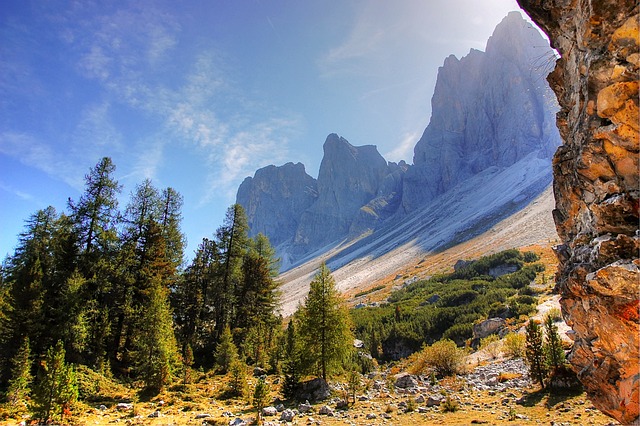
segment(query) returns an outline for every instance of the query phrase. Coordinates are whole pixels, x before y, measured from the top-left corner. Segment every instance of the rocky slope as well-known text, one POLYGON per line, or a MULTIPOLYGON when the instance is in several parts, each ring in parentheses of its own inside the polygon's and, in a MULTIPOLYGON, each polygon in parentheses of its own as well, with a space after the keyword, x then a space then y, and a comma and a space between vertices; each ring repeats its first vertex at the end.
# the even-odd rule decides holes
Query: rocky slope
POLYGON ((558 250, 561 265, 557 277, 564 317, 574 331, 574 344, 570 360, 591 399, 599 409, 625 424, 640 424, 640 361, 639 352, 640 340, 639 259, 640 239, 638 231, 639 181, 639 73, 640 63, 639 6, 637 0, 519 0, 520 4, 544 30, 561 56, 549 81, 558 98, 561 108, 557 122, 564 144, 556 153, 553 164, 556 205, 554 216, 558 232, 564 243, 558 250))
MULTIPOLYGON (((317 195, 315 199, 302 190, 286 192, 300 176, 270 166, 268 176, 275 181, 268 184, 263 181, 268 171, 263 169, 243 182, 236 200, 247 209, 252 234, 263 232, 276 246, 285 271, 346 241, 352 241, 372 231, 364 245, 376 247, 376 257, 389 240, 394 240, 394 247, 418 239, 422 250, 433 250, 474 236, 521 208, 536 197, 551 181, 550 158, 561 140, 554 124, 555 100, 544 79, 554 54, 540 33, 524 20, 519 13, 512 12, 499 24, 487 44, 486 52, 474 50, 460 60, 451 55, 439 70, 433 101, 433 114, 430 123, 415 148, 414 165, 389 163, 370 145, 357 147, 335 134, 328 136, 317 182, 317 195), (309 206, 304 210, 289 208, 288 205, 309 206), (296 196, 305 196, 303 200, 293 201, 296 196), (276 194, 292 194, 288 199, 276 194)), ((362 254, 365 247, 359 243, 350 252, 362 254)), ((353 259, 347 257, 334 263, 338 268, 353 259)))
POLYGON ((414 150, 413 165, 405 175, 402 201, 405 211, 413 211, 456 185, 490 167, 508 167, 534 152, 540 158, 551 158, 558 144, 558 133, 555 127, 555 114, 557 107, 554 96, 545 79, 554 64, 554 54, 539 32, 523 19, 518 12, 511 12, 497 27, 487 43, 485 52, 474 50, 459 60, 453 55, 447 58, 440 69, 432 101, 432 115, 429 124, 414 150))

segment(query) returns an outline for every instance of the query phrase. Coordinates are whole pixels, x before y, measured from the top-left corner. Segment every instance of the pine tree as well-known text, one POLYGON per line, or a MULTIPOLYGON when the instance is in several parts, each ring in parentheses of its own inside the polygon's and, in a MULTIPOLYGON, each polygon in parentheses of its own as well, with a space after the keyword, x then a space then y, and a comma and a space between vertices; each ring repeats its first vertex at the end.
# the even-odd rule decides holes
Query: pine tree
POLYGON ((262 410, 268 401, 269 393, 269 387, 267 383, 263 379, 259 379, 255 386, 253 394, 253 404, 257 412, 257 423, 258 425, 262 424, 262 410))
POLYGON ((311 368, 319 372, 322 379, 326 380, 329 372, 338 367, 349 351, 353 342, 353 337, 348 320, 349 315, 344 303, 335 286, 335 282, 327 266, 323 263, 310 284, 310 290, 301 311, 300 334, 303 345, 304 357, 309 363, 311 368))
POLYGON ((161 234, 160 228, 155 222, 151 222, 146 228, 142 244, 145 252, 144 261, 141 265, 136 282, 136 290, 141 304, 135 306, 141 320, 134 323, 134 328, 131 332, 134 343, 135 362, 147 387, 160 392, 168 382, 177 368, 178 358, 177 345, 173 328, 173 322, 169 302, 167 280, 174 272, 171 262, 167 261, 164 239, 161 234))
POLYGON ((114 297, 113 283, 119 281, 116 258, 119 250, 119 242, 117 231, 120 214, 118 210, 118 195, 122 189, 113 176, 116 168, 111 159, 105 156, 85 177, 85 191, 76 203, 70 198, 68 204, 73 231, 76 237, 76 245, 78 257, 78 270, 86 280, 83 292, 83 315, 89 325, 85 356, 87 364, 102 365, 106 361, 107 349, 110 345, 112 304, 118 303, 118 298, 114 297))
POLYGON ((215 325, 215 339, 219 339, 225 326, 236 327, 231 321, 235 319, 234 308, 238 306, 235 300, 240 284, 242 274, 241 269, 242 261, 248 249, 249 244, 247 219, 243 208, 238 204, 233 204, 227 211, 223 225, 216 232, 216 245, 219 252, 219 266, 220 272, 217 280, 214 280, 214 293, 211 298, 216 312, 215 325))
POLYGON ((296 318, 293 318, 288 324, 286 331, 284 370, 283 394, 285 398, 292 399, 296 394, 300 383, 301 371, 300 347, 298 343, 298 338, 295 326, 296 318))
POLYGON ((549 366, 552 370, 556 370, 564 365, 565 355, 561 339, 558 333, 558 328, 555 324, 552 316, 547 315, 545 319, 544 325, 546 337, 544 345, 544 350, 549 366))
POLYGON ((29 338, 25 338, 16 355, 12 361, 11 377, 8 388, 7 395, 8 402, 13 405, 24 403, 30 392, 31 380, 32 382, 29 338))
POLYGON ((545 389, 545 383, 548 373, 547 361, 545 355, 542 328, 532 319, 527 323, 526 330, 526 350, 525 348, 526 359, 530 369, 532 377, 545 389))
POLYGON ((232 335, 229 326, 226 326, 223 331, 220 341, 216 349, 216 362, 223 374, 227 373, 234 362, 238 360, 238 353, 236 345, 234 344, 232 335))
POLYGON ((62 343, 60 340, 55 346, 48 349, 46 357, 41 363, 37 384, 34 390, 34 396, 36 412, 41 420, 46 422, 59 414, 62 419, 66 411, 70 409, 71 404, 77 400, 78 392, 75 376, 75 372, 72 366, 65 363, 65 351, 62 343))

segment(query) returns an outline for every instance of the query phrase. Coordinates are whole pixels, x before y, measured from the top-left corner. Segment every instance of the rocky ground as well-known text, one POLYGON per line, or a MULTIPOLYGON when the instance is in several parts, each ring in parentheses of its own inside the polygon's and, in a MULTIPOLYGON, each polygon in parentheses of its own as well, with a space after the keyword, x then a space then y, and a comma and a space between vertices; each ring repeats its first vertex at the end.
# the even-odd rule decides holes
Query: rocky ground
MULTIPOLYGON (((270 404, 264 411, 265 425, 439 425, 445 423, 449 425, 485 424, 490 425, 618 425, 602 414, 580 392, 550 393, 543 392, 531 382, 526 366, 521 359, 498 359, 486 361, 477 361, 483 357, 475 357, 466 374, 433 382, 430 376, 410 375, 396 367, 364 376, 355 402, 346 403, 346 386, 339 378, 332 382, 329 397, 322 402, 285 404, 278 397, 278 378, 267 377, 272 389, 270 404)), ((140 401, 130 398, 99 401, 83 407, 70 422, 80 425, 248 425, 255 421, 255 412, 250 403, 241 399, 219 399, 226 384, 222 376, 203 376, 199 382, 186 388, 178 386, 146 401, 140 401)), ((0 423, 4 425, 28 424, 28 420, 11 420, 0 423)))

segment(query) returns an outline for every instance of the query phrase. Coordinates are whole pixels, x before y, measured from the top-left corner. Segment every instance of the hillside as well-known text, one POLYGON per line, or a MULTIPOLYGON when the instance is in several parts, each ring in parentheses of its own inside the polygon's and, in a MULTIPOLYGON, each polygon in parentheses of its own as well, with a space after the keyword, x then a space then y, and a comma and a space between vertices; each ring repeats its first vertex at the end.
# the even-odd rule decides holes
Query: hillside
MULTIPOLYGON (((476 236, 451 247, 441 247, 434 249, 427 249, 426 242, 416 237, 398 245, 391 232, 380 239, 369 241, 366 237, 359 240, 345 243, 279 276, 282 293, 282 313, 289 316, 305 296, 312 276, 324 260, 332 270, 338 287, 342 292, 350 294, 382 284, 389 289, 396 283, 396 277, 416 276, 423 277, 452 268, 457 260, 475 258, 510 248, 521 248, 536 245, 549 248, 558 241, 551 213, 554 203, 551 189, 549 186, 543 193, 524 208, 476 236), (374 247, 382 254, 376 257, 370 247, 374 247), (359 258, 358 254, 368 250, 368 255, 359 258)), ((438 240, 437 234, 428 241, 438 240)))

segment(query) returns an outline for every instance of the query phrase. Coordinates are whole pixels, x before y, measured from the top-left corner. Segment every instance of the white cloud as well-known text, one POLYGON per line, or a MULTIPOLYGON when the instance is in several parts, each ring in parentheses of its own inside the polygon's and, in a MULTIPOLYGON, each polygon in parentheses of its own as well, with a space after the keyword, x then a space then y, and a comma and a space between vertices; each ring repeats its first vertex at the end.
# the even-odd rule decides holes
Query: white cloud
POLYGON ((413 149, 415 145, 419 139, 421 135, 419 132, 409 132, 402 135, 402 137, 393 150, 382 155, 387 159, 387 160, 397 162, 404 160, 408 163, 411 164, 413 160, 413 149))
POLYGON ((0 153, 19 159, 20 162, 26 165, 40 170, 52 176, 56 176, 74 188, 82 188, 82 182, 75 173, 76 167, 70 159, 65 158, 64 154, 54 151, 51 146, 43 142, 30 134, 8 131, 0 133, 0 153))

